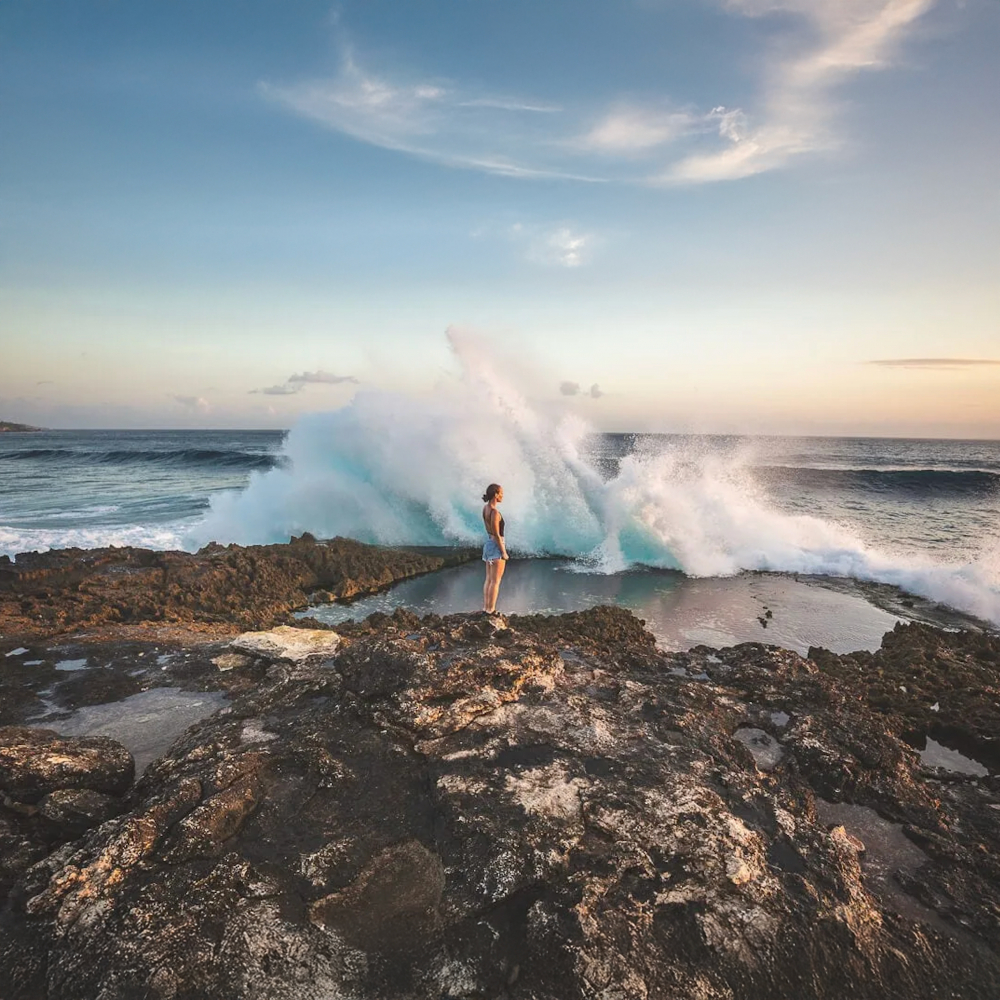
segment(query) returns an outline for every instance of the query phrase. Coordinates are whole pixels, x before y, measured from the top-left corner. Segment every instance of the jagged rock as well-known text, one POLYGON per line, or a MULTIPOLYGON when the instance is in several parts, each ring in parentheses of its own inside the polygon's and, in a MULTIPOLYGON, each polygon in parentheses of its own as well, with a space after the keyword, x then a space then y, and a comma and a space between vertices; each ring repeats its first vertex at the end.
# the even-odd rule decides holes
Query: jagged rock
POLYGON ((125 812, 38 860, 18 877, 0 927, 0 977, 11 1000, 44 997, 230 1000, 521 997, 543 1000, 602 998, 861 1000, 993 1000, 1000 973, 1000 785, 995 777, 947 783, 931 777, 899 734, 903 722, 870 706, 860 685, 849 688, 831 670, 784 650, 753 644, 726 650, 663 654, 629 613, 605 608, 569 616, 489 622, 473 616, 380 616, 342 631, 342 647, 324 663, 274 662, 259 686, 187 733, 137 782, 125 812))
POLYGON ((71 789, 63 788, 49 793, 38 804, 38 813, 72 834, 81 833, 85 830, 98 825, 118 814, 121 810, 122 804, 119 799, 88 789, 71 789))
POLYGON ((329 657, 335 653, 341 639, 334 631, 308 629, 289 626, 280 626, 270 631, 243 633, 230 642, 230 647, 238 653, 274 660, 302 661, 314 657, 329 657))
POLYGON ((59 789, 85 789, 119 796, 128 789, 133 781, 135 768, 132 756, 122 745, 107 737, 64 738, 50 730, 3 726, 0 730, 0 788, 16 801, 35 804, 46 795, 59 789))
POLYGON ((221 671, 226 671, 243 668, 253 662, 252 657, 237 653, 227 652, 213 658, 212 663, 221 671))
POLYGON ((837 656, 822 648, 810 648, 809 655, 825 673, 860 693, 871 707, 887 716, 896 733, 918 732, 941 735, 973 748, 1000 768, 1000 684, 995 667, 1000 660, 1000 635, 974 631, 948 632, 920 623, 899 624, 884 636, 880 649, 873 653, 865 651, 837 656))
POLYGON ((322 600, 344 599, 378 590, 404 578, 479 557, 474 550, 389 549, 340 538, 322 542, 305 533, 286 544, 247 546, 210 544, 197 553, 155 551, 129 547, 86 550, 67 549, 19 554, 14 562, 0 557, 0 633, 27 637, 77 626, 147 622, 198 622, 266 628, 287 620, 289 612, 307 606, 312 593, 322 600))

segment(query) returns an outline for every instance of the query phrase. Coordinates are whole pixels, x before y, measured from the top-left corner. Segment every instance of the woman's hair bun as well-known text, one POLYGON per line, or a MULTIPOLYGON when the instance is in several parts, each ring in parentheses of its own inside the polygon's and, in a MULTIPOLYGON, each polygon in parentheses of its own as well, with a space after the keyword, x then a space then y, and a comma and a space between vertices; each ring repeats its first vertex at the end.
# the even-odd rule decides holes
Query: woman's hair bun
POLYGON ((484 493, 482 498, 484 502, 490 503, 501 490, 500 484, 493 483, 488 486, 486 493, 484 493))

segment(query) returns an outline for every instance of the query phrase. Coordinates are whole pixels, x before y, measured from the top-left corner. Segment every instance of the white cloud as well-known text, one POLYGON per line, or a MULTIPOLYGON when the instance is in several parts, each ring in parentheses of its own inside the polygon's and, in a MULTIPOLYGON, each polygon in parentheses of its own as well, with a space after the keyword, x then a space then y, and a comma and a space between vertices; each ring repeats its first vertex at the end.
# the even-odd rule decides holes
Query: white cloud
POLYGON ((212 408, 208 401, 202 397, 198 397, 189 395, 173 395, 174 401, 189 411, 204 414, 210 413, 212 408))
POLYGON ((559 390, 562 395, 571 396, 584 395, 594 399, 600 399, 604 394, 597 383, 591 385, 590 390, 583 390, 579 383, 571 381, 564 381, 560 383, 559 390))
POLYGON ((608 154, 630 154, 645 153, 678 139, 698 126, 697 118, 686 112, 675 111, 671 112, 658 111, 634 106, 624 106, 615 109, 603 117, 584 135, 578 140, 580 147, 608 154))
POLYGON ((366 142, 450 166, 515 177, 556 178, 592 181, 601 179, 534 162, 524 162, 509 150, 538 154, 539 147, 549 142, 548 125, 540 127, 535 120, 559 114, 560 107, 546 102, 491 96, 472 96, 440 81, 402 82, 364 70, 351 50, 345 50, 337 77, 281 86, 265 82, 259 85, 262 95, 301 115, 366 142))
POLYGON ((935 0, 728 0, 724 6, 745 16, 758 17, 774 13, 798 15, 813 40, 775 62, 766 76, 761 112, 754 116, 738 111, 726 111, 719 119, 718 135, 728 143, 722 149, 692 153, 670 166, 660 177, 660 181, 685 183, 738 179, 781 167, 799 155, 833 149, 841 142, 836 129, 832 90, 860 70, 886 67, 900 42, 915 21, 932 7, 935 0))
POLYGON ((485 223, 470 230, 470 237, 475 239, 494 238, 505 240, 514 245, 527 261, 547 267, 577 268, 590 263, 601 241, 595 233, 582 231, 573 223, 543 224, 520 221, 512 224, 485 223))
POLYGON ((396 149, 407 149, 415 137, 435 132, 438 107, 448 93, 443 86, 429 83, 401 84, 364 72, 350 51, 344 55, 338 76, 331 80, 316 80, 283 87, 264 83, 260 84, 262 93, 306 117, 315 119, 363 140, 396 149))
MULTIPOLYGON (((758 61, 759 82, 757 95, 738 95, 725 107, 679 107, 666 96, 645 102, 612 100, 598 107, 579 102, 561 103, 509 93, 488 94, 441 78, 410 79, 365 68, 352 49, 345 47, 336 76, 283 84, 261 82, 260 92, 281 107, 361 141, 444 165, 512 177, 687 184, 739 179, 786 166, 802 155, 835 149, 841 143, 834 89, 864 70, 887 67, 912 27, 938 0, 713 0, 738 17, 766 19, 772 43, 758 61)), ((556 262, 575 267, 580 258, 571 247, 556 262)))
POLYGON ((578 267, 587 262, 594 238, 589 234, 577 232, 565 225, 548 232, 539 233, 532 238, 527 253, 528 259, 544 265, 572 268, 578 267))

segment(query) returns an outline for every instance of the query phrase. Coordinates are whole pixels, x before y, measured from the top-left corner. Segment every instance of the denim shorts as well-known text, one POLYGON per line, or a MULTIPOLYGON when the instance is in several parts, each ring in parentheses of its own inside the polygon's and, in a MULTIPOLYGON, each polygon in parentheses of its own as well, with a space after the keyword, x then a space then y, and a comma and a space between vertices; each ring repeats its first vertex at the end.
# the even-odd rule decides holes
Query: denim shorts
POLYGON ((502 559, 503 555, 497 542, 490 536, 483 547, 482 560, 486 562, 502 559))

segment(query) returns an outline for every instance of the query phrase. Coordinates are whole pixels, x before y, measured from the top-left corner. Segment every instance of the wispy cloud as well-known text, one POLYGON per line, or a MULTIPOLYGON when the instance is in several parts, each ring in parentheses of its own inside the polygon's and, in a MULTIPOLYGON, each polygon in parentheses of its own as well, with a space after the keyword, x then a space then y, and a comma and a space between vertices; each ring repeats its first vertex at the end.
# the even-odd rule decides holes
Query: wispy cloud
POLYGON ((662 147, 702 127, 702 122, 699 117, 685 111, 667 111, 628 105, 617 107, 598 120, 589 130, 576 140, 580 148, 610 155, 631 155, 645 153, 662 147))
POLYGON ((834 88, 861 71, 887 67, 899 44, 916 21, 934 5, 936 0, 724 0, 724 6, 738 14, 755 18, 772 14, 795 15, 811 40, 792 45, 788 54, 776 59, 766 73, 760 111, 752 115, 738 110, 716 109, 722 147, 705 152, 696 152, 671 165, 660 177, 663 182, 686 183, 739 179, 781 167, 800 155, 832 149, 841 144, 835 125, 834 88))
POLYGON ((209 402, 205 398, 189 395, 173 395, 173 400, 185 409, 195 413, 206 414, 210 413, 212 408, 209 402))
POLYGON ((460 101, 456 103, 458 107, 475 108, 490 108, 517 112, 521 111, 539 113, 555 113, 564 110, 558 105, 535 103, 499 98, 480 98, 460 101))
POLYGON ((285 382, 262 388, 250 390, 250 394, 260 394, 274 396, 284 396, 297 394, 302 391, 307 384, 314 384, 335 385, 347 383, 358 384, 358 379, 349 375, 343 376, 319 370, 314 372, 307 371, 289 376, 285 382))
POLYGON ((306 372, 291 375, 287 381, 293 384, 299 383, 304 384, 333 384, 352 383, 357 384, 358 380, 353 376, 342 376, 330 373, 321 370, 314 372, 306 372))
POLYGON ((262 95, 302 116, 369 143, 450 166, 515 177, 557 177, 588 182, 600 179, 540 163, 539 147, 549 142, 550 117, 562 110, 552 103, 501 96, 475 96, 448 82, 439 80, 401 81, 363 69, 353 51, 345 48, 338 75, 331 79, 320 79, 285 85, 264 82, 259 85, 262 95), (522 158, 522 153, 535 154, 530 161, 522 158))
POLYGON ((475 239, 495 239, 511 243, 523 259, 545 267, 579 268, 590 263, 603 241, 600 235, 592 231, 585 231, 573 222, 544 223, 519 221, 512 224, 508 222, 488 222, 474 228, 469 235, 475 239))
POLYGON ((594 240, 591 234, 583 233, 566 226, 562 226, 550 231, 538 233, 530 237, 527 254, 528 259, 540 264, 570 268, 580 267, 587 262, 594 240))
POLYGON ((842 143, 835 89, 863 71, 888 67, 913 25, 939 0, 705 0, 722 6, 737 17, 767 21, 771 43, 758 59, 759 81, 753 94, 735 94, 727 105, 680 106, 666 95, 643 102, 612 97, 602 103, 562 102, 511 93, 485 93, 444 78, 405 79, 395 72, 368 69, 351 46, 343 45, 339 70, 333 77, 285 83, 261 82, 259 92, 277 105, 364 142, 445 165, 519 178, 558 178, 582 181, 626 181, 659 184, 695 184, 743 178, 786 166, 805 154, 835 149, 842 143))
POLYGON ((1000 366, 1000 359, 937 358, 898 358, 896 359, 882 359, 865 362, 869 365, 890 368, 917 369, 929 369, 942 370, 980 367, 987 366, 1000 366))
POLYGON ((280 396, 297 394, 304 388, 303 384, 299 384, 283 383, 257 389, 249 390, 249 394, 260 394, 274 396, 280 396))

